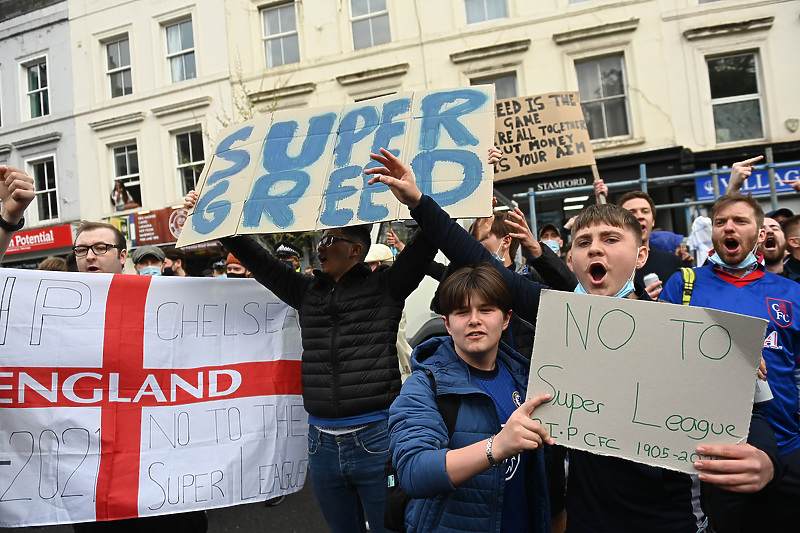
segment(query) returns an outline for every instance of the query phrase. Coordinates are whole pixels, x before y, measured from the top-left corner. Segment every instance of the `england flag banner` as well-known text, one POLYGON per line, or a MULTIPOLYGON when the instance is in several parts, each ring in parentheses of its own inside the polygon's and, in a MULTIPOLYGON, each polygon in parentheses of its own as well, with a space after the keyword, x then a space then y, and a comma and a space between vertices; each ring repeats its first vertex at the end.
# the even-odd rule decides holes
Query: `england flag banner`
POLYGON ((300 491, 307 472, 307 416, 302 405, 300 378, 301 346, 297 314, 254 280, 161 277, 29 271, 0 268, 0 528, 142 517, 250 503, 300 491))

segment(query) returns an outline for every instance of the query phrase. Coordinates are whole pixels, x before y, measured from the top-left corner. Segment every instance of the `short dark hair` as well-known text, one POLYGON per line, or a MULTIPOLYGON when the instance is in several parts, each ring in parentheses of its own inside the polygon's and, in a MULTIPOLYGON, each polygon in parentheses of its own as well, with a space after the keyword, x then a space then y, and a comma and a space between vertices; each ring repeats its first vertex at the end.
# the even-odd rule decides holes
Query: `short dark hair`
MULTIPOLYGON (((501 239, 510 234, 511 232, 510 227, 504 223, 509 218, 507 213, 498 211, 493 212, 494 217, 489 230, 489 235, 493 235, 501 239)), ((515 258, 516 254, 520 244, 519 239, 512 238, 509 248, 509 256, 513 262, 515 258)), ((472 224, 469 229, 470 234, 477 239, 477 223, 479 219, 477 219, 472 224)))
POLYGON ((714 219, 717 213, 724 208, 733 204, 741 202, 748 204, 754 211, 757 225, 759 229, 763 226, 765 216, 763 209, 756 199, 754 199, 751 194, 745 195, 737 192, 725 194, 719 197, 712 206, 710 216, 712 223, 712 228, 714 219))
POLYGON ((167 258, 174 262, 178 260, 185 261, 185 252, 178 248, 172 248, 170 249, 164 250, 165 256, 167 258))
MULTIPOLYGON (((617 205, 621 206, 628 201, 632 199, 643 199, 649 203, 654 219, 656 215, 656 208, 654 202, 648 193, 641 191, 629 191, 621 196, 617 201, 617 205)), ((641 231, 641 224, 640 229, 641 231)))
POLYGON ((370 247, 371 241, 371 233, 372 225, 370 224, 350 226, 340 228, 343 236, 348 239, 362 245, 362 251, 360 257, 362 262, 366 257, 370 247))
POLYGON ((782 224, 782 228, 787 238, 793 236, 790 234, 797 232, 798 226, 800 226, 800 215, 795 215, 785 220, 782 224))
POLYGON ((114 244, 118 246, 118 256, 122 250, 127 250, 127 245, 126 238, 119 229, 112 225, 104 222, 82 221, 78 227, 75 234, 75 242, 82 233, 86 231, 91 231, 99 229, 109 229, 114 233, 116 242, 108 244, 114 244))
POLYGON ((581 229, 603 223, 615 227, 627 230, 633 235, 638 246, 642 245, 642 232, 640 223, 632 213, 618 205, 608 204, 595 204, 587 207, 579 214, 574 223, 571 232, 573 240, 581 229))
POLYGON ((439 305, 441 313, 446 316, 469 305, 472 297, 478 295, 484 302, 497 307, 506 315, 510 312, 512 301, 508 286, 502 275, 491 265, 485 263, 480 265, 461 268, 446 278, 442 284, 439 293, 439 305))

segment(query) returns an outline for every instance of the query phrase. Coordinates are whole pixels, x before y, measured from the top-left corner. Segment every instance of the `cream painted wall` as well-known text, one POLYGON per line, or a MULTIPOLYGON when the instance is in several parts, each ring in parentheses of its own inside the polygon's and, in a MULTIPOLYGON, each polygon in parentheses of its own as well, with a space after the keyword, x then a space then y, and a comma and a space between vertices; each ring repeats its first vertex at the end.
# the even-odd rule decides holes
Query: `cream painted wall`
POLYGON ((750 50, 758 51, 767 142, 800 141, 800 132, 790 133, 783 123, 788 118, 800 116, 796 88, 800 79, 800 63, 793 59, 800 38, 796 0, 723 0, 701 4, 696 0, 594 0, 571 4, 566 0, 508 0, 509 17, 467 26, 463 0, 387 0, 392 42, 358 51, 351 50, 349 1, 296 0, 301 62, 265 69, 259 7, 279 5, 278 1, 226 0, 231 65, 239 60, 241 71, 232 73, 243 81, 248 93, 267 93, 256 108, 264 112, 276 108, 338 104, 396 91, 469 85, 469 79, 516 71, 519 95, 578 89, 574 60, 624 52, 631 130, 630 137, 593 143, 598 157, 680 145, 696 150, 721 148, 715 141, 705 60, 705 55, 750 50), (682 34, 687 30, 766 17, 775 17, 771 29, 688 41, 682 34), (529 39, 527 50, 453 63, 450 54, 529 39), (409 68, 395 75, 344 85, 336 79, 344 75, 362 73, 368 77, 380 68, 406 64, 409 68), (553 35, 593 29, 597 35, 558 45, 553 35), (628 31, 602 33, 601 26, 615 23, 631 25, 628 31), (291 95, 281 94, 280 88, 292 88, 291 95))
POLYGON ((200 125, 204 133, 204 153, 206 161, 211 159, 213 139, 221 128, 219 119, 230 113, 231 103, 224 4, 217 2, 188 2, 184 0, 70 0, 71 46, 74 59, 75 111, 78 135, 82 214, 83 218, 96 220, 115 213, 109 200, 114 174, 111 146, 135 140, 137 144, 143 209, 157 209, 183 203, 183 193, 177 171, 174 134, 200 125), (165 24, 187 18, 192 19, 197 78, 171 83, 166 57, 165 24), (105 42, 126 33, 130 39, 133 94, 111 99, 105 64, 105 42), (105 120, 113 124, 108 127, 97 127, 105 120))

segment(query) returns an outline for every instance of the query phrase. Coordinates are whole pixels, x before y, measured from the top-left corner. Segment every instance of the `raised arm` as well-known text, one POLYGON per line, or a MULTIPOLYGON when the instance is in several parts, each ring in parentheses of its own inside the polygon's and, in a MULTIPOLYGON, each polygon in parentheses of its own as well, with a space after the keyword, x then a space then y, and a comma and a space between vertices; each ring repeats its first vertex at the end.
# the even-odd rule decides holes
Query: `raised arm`
POLYGON ((514 311, 523 319, 535 324, 541 286, 513 272, 492 257, 490 253, 465 230, 459 225, 429 197, 423 196, 417 187, 411 169, 388 151, 381 149, 381 155, 371 154, 372 158, 384 166, 366 170, 365 173, 375 176, 368 183, 373 184, 379 181, 387 185, 400 202, 410 207, 412 216, 434 245, 440 249, 456 266, 463 266, 482 263, 490 263, 503 275, 507 282, 512 295, 514 311))
MULTIPOLYGON (((303 294, 311 278, 303 274, 298 273, 291 267, 287 265, 268 252, 256 239, 246 235, 220 238, 220 242, 239 260, 246 269, 250 271, 255 279, 291 307, 299 308, 303 294)), ((195 207, 198 197, 196 191, 192 190, 185 197, 185 207, 189 209, 195 207)))
POLYGON ((0 203, 0 215, 2 219, 0 223, 0 260, 3 257, 11 241, 14 232, 21 229, 21 224, 25 210, 35 197, 34 182, 25 172, 14 167, 0 166, 0 203))

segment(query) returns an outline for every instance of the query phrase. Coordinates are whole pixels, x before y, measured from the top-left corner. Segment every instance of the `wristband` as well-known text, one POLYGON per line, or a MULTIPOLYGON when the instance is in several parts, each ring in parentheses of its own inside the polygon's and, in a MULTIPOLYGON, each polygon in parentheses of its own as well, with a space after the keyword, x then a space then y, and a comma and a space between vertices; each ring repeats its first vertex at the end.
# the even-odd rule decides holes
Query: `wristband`
POLYGON ((16 225, 10 223, 0 216, 0 228, 10 233, 20 230, 24 225, 25 221, 23 216, 19 221, 16 225))
POLYGON ((493 440, 496 435, 491 435, 488 440, 486 447, 486 455, 491 467, 498 467, 502 466, 502 462, 497 463, 493 457, 492 452, 492 448, 493 440))

